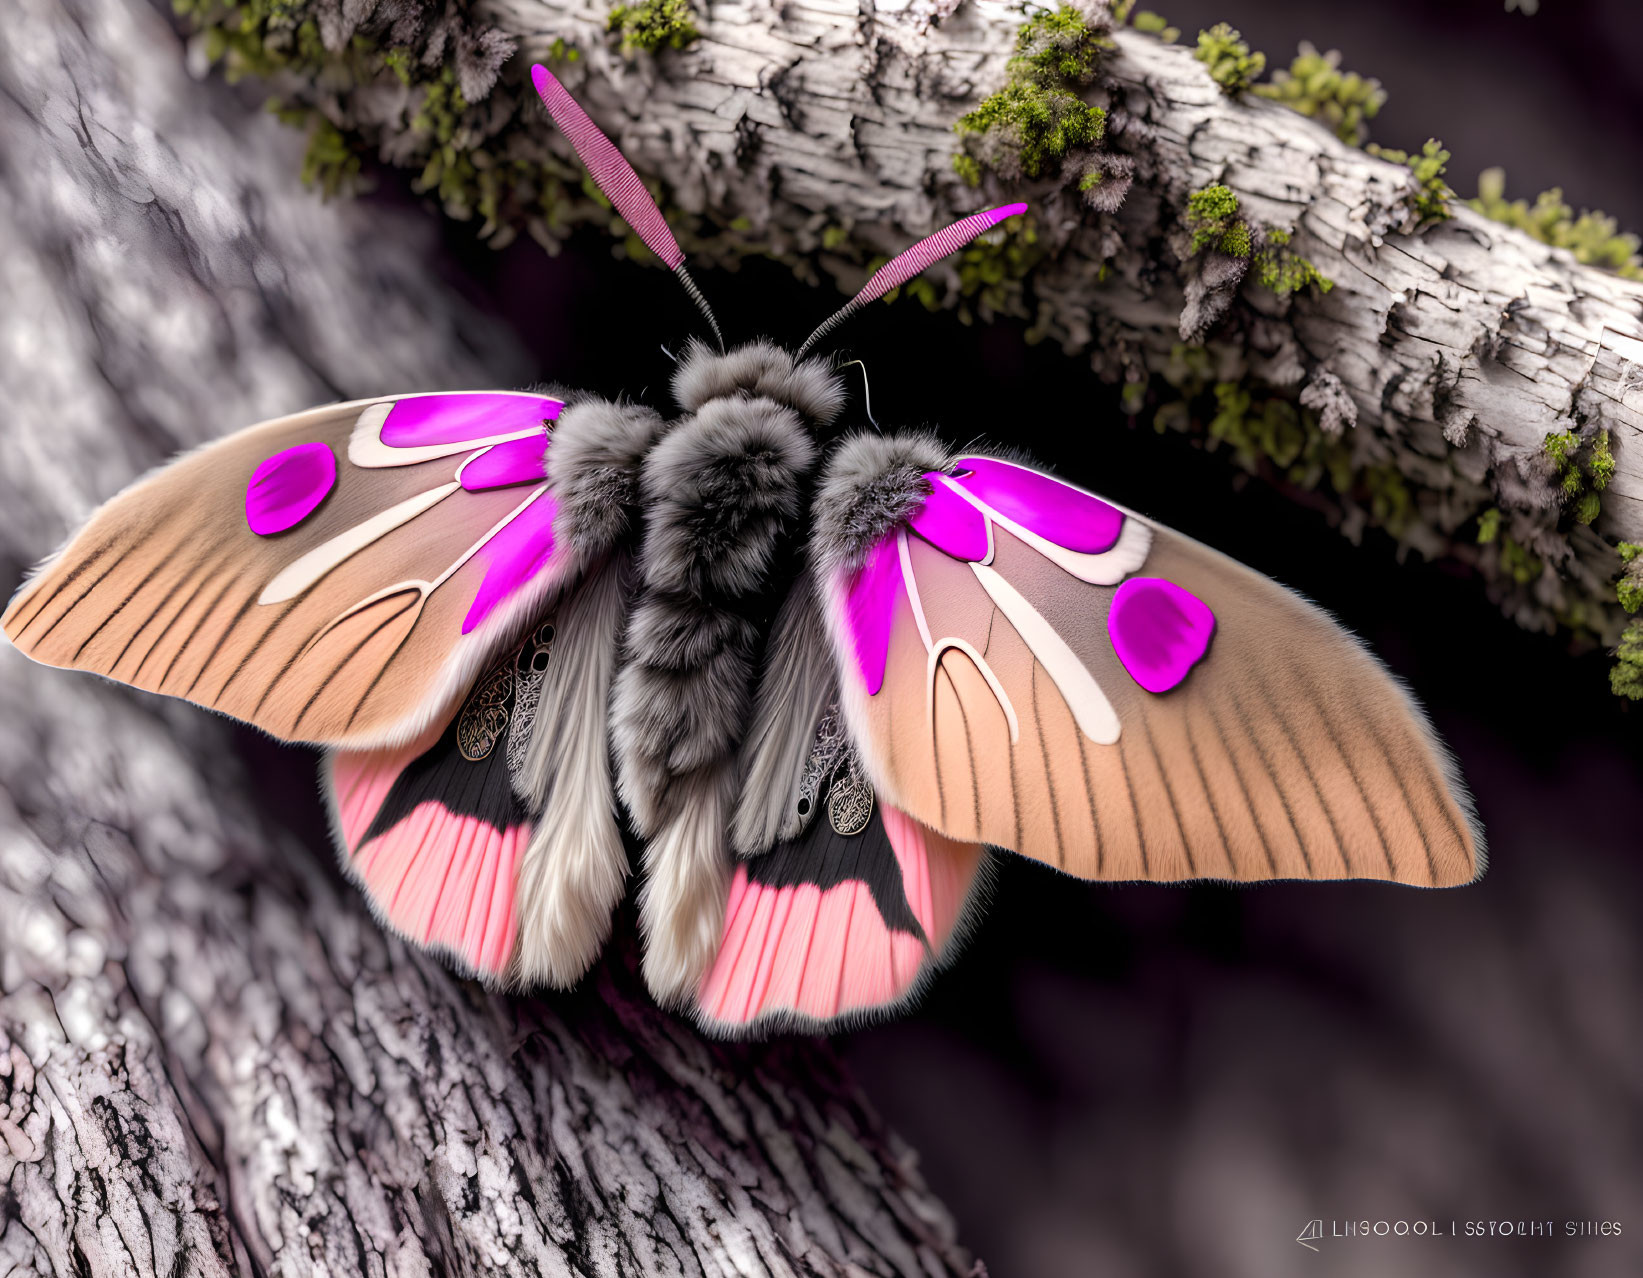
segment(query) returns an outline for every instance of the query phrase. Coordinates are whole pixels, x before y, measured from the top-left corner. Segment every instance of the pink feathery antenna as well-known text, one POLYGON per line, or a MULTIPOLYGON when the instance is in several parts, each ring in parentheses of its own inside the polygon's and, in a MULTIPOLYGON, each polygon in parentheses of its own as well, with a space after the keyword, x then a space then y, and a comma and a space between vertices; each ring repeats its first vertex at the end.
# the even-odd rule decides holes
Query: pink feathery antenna
MULTIPOLYGON (((539 64, 532 67, 533 83, 558 128, 566 135, 595 182, 619 214, 657 256, 667 265, 705 316, 722 351, 725 344, 713 311, 684 266, 685 255, 663 216, 632 166, 548 69, 539 64)), ((824 336, 867 305, 910 280, 942 258, 962 248, 1006 218, 1026 212, 1026 203, 1015 203, 975 213, 923 239, 882 266, 847 304, 822 323, 799 348, 794 359, 801 359, 824 336)))
POLYGON ((722 351, 725 343, 710 305, 684 267, 685 255, 649 193, 629 162, 546 67, 538 64, 532 67, 533 84, 556 124, 568 138, 596 184, 624 220, 676 276, 687 293, 703 313, 722 351))
POLYGON ((921 240, 883 265, 854 297, 819 326, 798 349, 794 359, 801 359, 817 341, 867 305, 921 273, 936 262, 963 247, 1006 218, 1027 212, 1026 203, 1015 203, 975 213, 921 240))

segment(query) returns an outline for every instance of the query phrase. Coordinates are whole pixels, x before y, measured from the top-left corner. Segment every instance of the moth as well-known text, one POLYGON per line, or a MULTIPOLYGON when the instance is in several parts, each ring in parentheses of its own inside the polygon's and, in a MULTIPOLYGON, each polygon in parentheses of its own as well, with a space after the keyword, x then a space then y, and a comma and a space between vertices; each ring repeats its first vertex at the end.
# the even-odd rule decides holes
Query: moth
POLYGON ((629 878, 621 812, 641 841, 643 971, 653 994, 727 1035, 778 1026, 828 1027, 903 1003, 950 953, 977 905, 993 857, 1019 854, 1084 880, 1367 878, 1438 887, 1471 881, 1483 870, 1483 837, 1456 769, 1417 704, 1366 648, 1314 604, 1205 546, 1003 451, 950 449, 935 432, 841 429, 843 371, 812 351, 849 316, 1025 206, 977 212, 895 257, 794 352, 765 339, 728 348, 664 218, 628 162, 543 66, 532 81, 613 207, 686 287, 714 337, 687 345, 673 378, 675 413, 561 389, 394 395, 319 408, 249 428, 178 459, 117 495, 21 587, 2 618, 6 634, 27 656, 206 705, 284 739, 325 747, 325 786, 342 861, 386 926, 493 985, 568 987, 601 951, 629 878))

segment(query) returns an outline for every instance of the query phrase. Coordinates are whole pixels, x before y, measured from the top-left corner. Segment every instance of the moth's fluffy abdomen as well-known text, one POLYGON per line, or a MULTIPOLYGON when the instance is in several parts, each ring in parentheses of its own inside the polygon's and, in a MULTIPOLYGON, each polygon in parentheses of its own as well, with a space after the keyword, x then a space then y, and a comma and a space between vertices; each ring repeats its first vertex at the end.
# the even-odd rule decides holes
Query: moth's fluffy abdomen
POLYGON ((674 593, 645 593, 633 611, 627 642, 629 657, 616 680, 612 711, 623 798, 642 833, 649 833, 674 806, 669 796, 678 776, 723 760, 736 742, 749 709, 751 664, 758 644, 758 627, 733 608, 674 593))
POLYGON ((661 817, 677 809, 674 787, 682 775, 727 762, 749 713, 751 652, 726 653, 687 671, 668 671, 645 665, 628 665, 618 675, 613 702, 618 748, 623 763, 621 793, 642 833, 649 833, 661 817))
POLYGON ((711 660, 726 651, 750 652, 758 642, 758 626, 740 610, 703 599, 679 600, 667 592, 645 595, 634 609, 629 621, 628 642, 631 651, 644 654, 646 663, 660 669, 683 672, 711 660))

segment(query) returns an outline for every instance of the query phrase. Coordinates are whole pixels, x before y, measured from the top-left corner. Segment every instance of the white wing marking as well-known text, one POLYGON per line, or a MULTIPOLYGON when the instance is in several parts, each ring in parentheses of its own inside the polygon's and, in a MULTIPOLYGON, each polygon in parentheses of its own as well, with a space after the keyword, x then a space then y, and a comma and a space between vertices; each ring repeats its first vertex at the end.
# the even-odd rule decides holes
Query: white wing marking
POLYGON ((491 451, 496 445, 487 445, 480 448, 471 455, 464 459, 458 467, 454 477, 457 483, 461 484, 465 470, 472 464, 491 451))
POLYGON ((1111 745, 1119 740, 1120 726, 1116 713, 1097 681, 1065 641, 1042 615, 993 568, 971 563, 972 570, 986 591, 1054 681, 1082 732, 1096 744, 1111 745))
POLYGON ((389 532, 416 517, 462 488, 458 482, 452 481, 412 496, 368 519, 347 529, 307 552, 280 571, 266 586, 257 600, 263 605, 283 602, 299 595, 348 558, 389 532))
POLYGON ((482 548, 548 490, 548 485, 544 483, 536 488, 512 511, 495 524, 433 580, 407 579, 379 589, 343 611, 314 636, 304 648, 304 653, 320 642, 329 631, 363 609, 386 597, 414 589, 421 595, 417 606, 419 610, 434 591, 458 571, 482 548))
POLYGON ((932 640, 912 569, 907 533, 904 528, 898 534, 898 550, 905 591, 921 638, 928 652, 932 646, 932 640))
POLYGON ((933 742, 934 738, 934 686, 936 673, 942 654, 949 648, 961 650, 974 662, 997 700, 1007 720, 1012 744, 1019 740, 1019 722, 1010 700, 1001 683, 983 656, 967 641, 954 637, 946 637, 931 647, 927 664, 927 725, 933 742))

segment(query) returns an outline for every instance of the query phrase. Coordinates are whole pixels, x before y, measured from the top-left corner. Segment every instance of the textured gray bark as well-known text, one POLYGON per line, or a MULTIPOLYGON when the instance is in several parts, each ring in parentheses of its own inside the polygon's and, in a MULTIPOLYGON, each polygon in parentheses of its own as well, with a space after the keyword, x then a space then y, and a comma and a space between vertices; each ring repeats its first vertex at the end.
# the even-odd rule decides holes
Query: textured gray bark
MULTIPOLYGON (((881 1126, 823 1042, 734 1047, 709 1043, 646 999, 633 973, 631 932, 578 992, 551 1000, 490 996, 381 933, 319 839, 302 839, 273 812, 267 788, 309 762, 274 751, 251 776, 228 724, 187 707, 29 664, 7 648, 0 666, 0 1274, 428 1273, 941 1275, 970 1269, 947 1214, 922 1185, 912 1153, 881 1126)), ((249 421, 334 397, 434 385, 511 384, 528 366, 509 339, 436 282, 434 240, 424 220, 361 205, 325 208, 292 182, 301 141, 215 84, 191 82, 165 20, 135 0, 16 0, 0 48, 0 377, 8 412, 0 442, 0 561, 9 574, 50 549, 95 502, 173 450, 249 421)))
MULTIPOLYGON (((645 176, 660 182, 674 204, 723 226, 740 217, 747 231, 703 246, 704 258, 733 257, 746 241, 777 256, 819 261, 848 288, 860 284, 861 268, 822 249, 824 233, 841 227, 870 252, 891 253, 984 198, 1032 201, 1045 260, 1006 305, 1112 379, 1143 379, 1162 370, 1180 340, 1211 342, 1220 375, 1298 393, 1333 426, 1356 420, 1349 437, 1357 466, 1392 466, 1409 483, 1416 507, 1397 535, 1427 554, 1473 539, 1466 523, 1488 506, 1501 508, 1506 532, 1553 568, 1525 586, 1497 574, 1497 547, 1470 550, 1520 623, 1546 627, 1577 600, 1606 602, 1611 637, 1620 620, 1609 584, 1620 564, 1605 539, 1643 541, 1643 289, 1459 206, 1452 221, 1416 231, 1409 171, 1340 142, 1324 127, 1263 99, 1229 100, 1187 49, 1124 30, 1090 98, 1112 108, 1108 147, 1134 159, 1135 183, 1117 214, 1095 214, 1059 178, 964 187, 951 168, 957 118, 1003 84, 1023 8, 1001 0, 951 4, 748 0, 697 7, 702 39, 684 51, 624 57, 606 34, 606 0, 480 0, 474 14, 519 43, 506 83, 560 38, 582 52, 562 73, 645 176), (1251 221, 1294 233, 1293 247, 1336 284, 1332 293, 1280 299, 1245 279, 1228 323, 1202 324, 1202 274, 1180 225, 1188 193, 1219 181, 1232 187, 1251 221), (1549 433, 1611 434, 1616 470, 1595 529, 1569 525, 1543 445, 1549 433)), ((954 298, 960 276, 950 262, 930 274, 954 298)), ((1365 520, 1347 501, 1349 534, 1365 520)))

